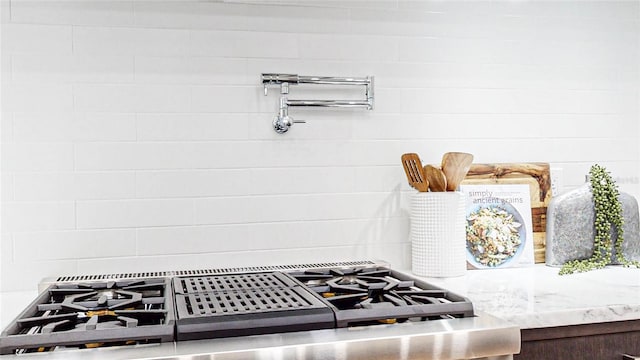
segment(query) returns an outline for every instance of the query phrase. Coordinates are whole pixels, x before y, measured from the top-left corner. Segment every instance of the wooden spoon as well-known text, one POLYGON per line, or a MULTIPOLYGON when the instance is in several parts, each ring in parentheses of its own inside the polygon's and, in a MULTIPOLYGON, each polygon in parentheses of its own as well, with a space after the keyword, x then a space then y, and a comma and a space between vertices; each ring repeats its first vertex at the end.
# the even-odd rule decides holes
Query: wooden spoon
POLYGON ((410 185, 420 192, 424 192, 428 191, 429 184, 423 173, 423 168, 420 159, 418 155, 414 153, 406 153, 401 156, 402 163, 410 185))
POLYGON ((427 180, 429 184, 429 190, 435 192, 442 192, 446 191, 447 184, 447 180, 445 175, 443 171, 439 168, 435 166, 429 164, 424 166, 423 171, 427 180))
POLYGON ((447 178, 446 191, 455 191, 466 175, 473 161, 473 155, 471 154, 460 152, 448 152, 443 155, 442 164, 442 170, 447 178))

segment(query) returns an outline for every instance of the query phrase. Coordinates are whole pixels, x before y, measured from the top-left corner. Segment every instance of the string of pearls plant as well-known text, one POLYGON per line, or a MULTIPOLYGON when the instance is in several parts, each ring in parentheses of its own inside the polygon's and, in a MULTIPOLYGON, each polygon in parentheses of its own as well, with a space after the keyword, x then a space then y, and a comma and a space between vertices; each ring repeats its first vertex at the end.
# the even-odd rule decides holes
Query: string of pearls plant
POLYGON ((622 250, 622 245, 624 241, 624 221, 621 204, 619 200, 619 193, 617 185, 605 168, 596 164, 591 167, 589 174, 591 191, 593 196, 595 215, 595 229, 594 250, 593 254, 590 258, 574 260, 565 263, 559 273, 561 275, 570 274, 578 272, 584 272, 602 268, 611 263, 611 258, 613 246, 615 246, 617 262, 626 267, 634 266, 640 268, 640 262, 636 261, 630 261, 624 257, 622 250), (611 236, 612 230, 616 230, 617 236, 614 244, 611 236))

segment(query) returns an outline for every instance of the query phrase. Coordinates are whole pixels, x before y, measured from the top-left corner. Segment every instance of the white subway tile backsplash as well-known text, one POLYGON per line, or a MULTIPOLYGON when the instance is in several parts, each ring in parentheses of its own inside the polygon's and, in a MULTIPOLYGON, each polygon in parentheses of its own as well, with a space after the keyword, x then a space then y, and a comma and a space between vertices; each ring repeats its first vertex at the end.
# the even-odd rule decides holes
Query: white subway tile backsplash
MULTIPOLYGON (((282 139, 282 136, 280 141, 259 141, 246 143, 243 148, 247 155, 247 162, 250 167, 285 167, 308 166, 311 164, 314 166, 348 166, 354 164, 352 159, 351 152, 354 146, 349 144, 342 140, 330 141, 309 141, 294 139, 282 139)), ((307 124, 296 124, 291 132, 295 131, 296 127, 303 127, 307 124)))
POLYGON ((101 229, 167 226, 188 225, 193 224, 194 214, 193 200, 185 199, 163 199, 159 200, 115 200, 93 201, 76 201, 77 229, 101 229))
POLYGON ((528 43, 515 40, 463 38, 417 37, 403 37, 398 40, 398 57, 400 61, 431 63, 477 63, 510 64, 518 63, 523 64, 538 63, 532 60, 528 43))
POLYGON ((156 57, 136 56, 135 61, 135 79, 137 83, 184 84, 219 85, 223 84, 232 85, 255 85, 255 75, 250 78, 247 75, 247 61, 241 58, 188 57, 156 57))
POLYGON ((180 85, 162 85, 158 84, 132 85, 92 84, 79 84, 74 86, 73 97, 75 110, 89 112, 115 112, 119 113, 126 112, 186 112, 190 111, 191 99, 191 92, 188 86, 180 85))
POLYGON ((177 171, 138 171, 136 175, 136 197, 143 198, 199 197, 223 196, 238 195, 245 195, 249 193, 249 187, 252 181, 252 172, 248 169, 241 169, 237 170, 199 170, 177 171))
MULTIPOLYGON (((0 113, 0 139, 3 145, 10 142, 13 142, 13 113, 6 111, 0 113)), ((2 95, 2 99, 3 103, 5 99, 5 95, 2 95)))
POLYGON ((24 53, 12 55, 12 80, 18 82, 65 83, 88 82, 123 83, 132 82, 134 70, 133 56, 85 55, 57 55, 51 54, 47 56, 47 61, 43 61, 41 54, 24 53))
POLYGON ((596 90, 624 88, 637 77, 638 71, 631 68, 604 68, 593 66, 574 67, 558 64, 552 65, 489 64, 451 62, 443 63, 426 63, 408 62, 398 66, 391 62, 375 63, 364 63, 362 67, 367 73, 376 74, 376 86, 386 88, 480 88, 555 89, 592 89, 596 90))
POLYGON ((33 172, 15 173, 14 197, 15 201, 30 201, 43 200, 50 201, 110 199, 129 199, 135 197, 135 188, 136 180, 134 172, 49 172, 45 173, 33 172))
POLYGON ((285 194, 333 193, 345 193, 357 191, 355 172, 354 168, 350 167, 295 167, 293 168, 266 168, 250 169, 248 175, 251 195, 285 194))
POLYGON ((245 144, 238 142, 140 142, 101 143, 94 142, 92 143, 79 143, 75 145, 75 164, 76 170, 155 170, 185 169, 242 168, 248 164, 251 156, 256 156, 256 153, 250 153, 245 144))
POLYGON ((340 35, 308 34, 299 34, 298 42, 299 56, 304 59, 352 60, 369 61, 395 61, 399 60, 399 43, 397 38, 385 36, 373 36, 365 35, 361 36, 338 34, 340 35))
POLYGON ((14 143, 4 144, 3 149, 3 156, 2 171, 16 172, 37 171, 59 171, 72 170, 74 166, 73 144, 69 143, 39 143, 14 143))
POLYGON ((0 281, 4 280, 1 276, 6 273, 3 273, 4 268, 9 264, 13 262, 14 253, 13 248, 14 244, 13 243, 13 233, 8 231, 4 232, 4 230, 0 235, 3 241, 0 244, 0 281))
POLYGON ((627 20, 618 18, 596 17, 574 17, 570 19, 572 26, 567 26, 567 18, 556 16, 543 17, 511 16, 505 16, 500 21, 503 29, 509 32, 512 38, 529 39, 533 40, 538 39, 553 41, 561 40, 570 42, 579 41, 617 41, 633 42, 637 37, 637 21, 631 19, 627 20), (613 34, 615 39, 611 39, 613 34))
POLYGON ((22 83, 3 83, 3 90, 2 99, 3 111, 22 112, 35 111, 40 112, 44 111, 63 112, 70 112, 73 108, 73 94, 71 85, 63 84, 22 83))
POLYGON ((401 184, 407 181, 403 171, 399 171, 399 166, 395 163, 394 165, 378 166, 355 167, 356 191, 369 192, 383 192, 392 193, 399 190, 401 184))
POLYGON ((384 203, 387 194, 369 193, 349 193, 345 194, 282 195, 245 197, 221 198, 209 198, 195 199, 195 224, 214 224, 280 222, 349 219, 359 219, 392 214, 398 215, 392 203, 384 203))
POLYGON ((0 2, 0 20, 2 24, 9 23, 11 19, 10 4, 11 6, 10 2, 4 1, 6 2, 0 2))
POLYGON ((13 136, 15 142, 69 142, 76 141, 81 142, 104 141, 132 141, 136 139, 135 114, 127 113, 106 113, 50 112, 15 112, 14 117, 14 129, 13 136))
POLYGON ((359 0, 289 0, 299 4, 307 4, 311 3, 315 6, 324 6, 350 9, 348 10, 351 12, 357 12, 363 9, 369 8, 390 10, 397 9, 401 0, 372 0, 364 2, 359 0))
POLYGON ((587 66, 602 67, 611 63, 612 58, 616 58, 617 67, 624 68, 634 68, 636 65, 633 58, 637 55, 630 55, 635 51, 628 43, 616 41, 556 41, 534 40, 527 40, 518 43, 519 53, 522 57, 521 61, 536 64, 555 64, 570 65, 578 63, 582 66, 587 66), (627 54, 632 56, 620 56, 620 54, 627 54))
POLYGON ((72 44, 72 26, 66 26, 30 24, 7 23, 2 22, 2 28, 3 36, 2 49, 5 54, 20 53, 30 53, 41 54, 44 56, 51 54, 71 54, 73 49, 72 44))
POLYGON ((637 11, 640 6, 635 2, 626 2, 593 2, 581 3, 579 8, 570 2, 562 2, 558 4, 547 2, 499 2, 493 3, 494 10, 511 14, 536 18, 541 17, 553 17, 562 19, 569 24, 573 24, 574 18, 606 19, 612 17, 618 19, 637 19, 637 11))
POLYGON ((251 238, 256 234, 251 226, 245 225, 221 225, 219 226, 200 226, 149 228, 138 229, 136 246, 138 255, 146 256, 178 254, 191 254, 218 253, 234 251, 243 251, 249 248, 251 238))
MULTIPOLYGON (((78 274, 77 260, 73 260, 28 261, 14 262, 3 262, 0 273, 3 288, 10 289, 13 291, 29 291, 34 293, 38 291, 38 285, 44 278, 62 275, 78 274)), ((19 306, 23 306, 22 302, 19 306)))
MULTIPOLYGON (((261 206, 261 202, 253 198, 245 197, 216 197, 214 198, 202 198, 194 199, 194 223, 197 225, 211 225, 234 224, 238 225, 249 222, 255 221, 249 213, 251 209, 257 206, 261 206)), ((268 212, 268 209, 263 210, 268 212)))
MULTIPOLYGON (((289 116, 294 118, 294 120, 302 120, 307 122, 305 124, 295 125, 295 131, 292 130, 287 133, 287 140, 303 141, 316 140, 340 140, 345 141, 353 138, 352 133, 352 123, 358 115, 362 115, 368 110, 360 109, 325 109, 325 111, 317 109, 294 108, 289 110, 289 116)), ((276 109, 269 113, 261 113, 252 115, 249 128, 249 138, 253 140, 267 140, 278 141, 282 140, 282 135, 275 132, 272 123, 278 112, 276 109)), ((277 99, 269 99, 268 102, 272 101, 277 102, 277 99)), ((303 98, 299 96, 296 98, 303 98)))
MULTIPOLYGON (((400 10, 415 12, 421 11, 424 12, 430 12, 447 15, 448 17, 467 16, 472 16, 480 19, 498 14, 502 15, 509 7, 505 6, 506 2, 459 2, 455 1, 451 2, 445 1, 398 1, 397 6, 400 10)), ((513 7, 518 7, 521 2, 517 2, 513 7)))
POLYGON ((73 54, 92 55, 106 55, 110 56, 119 55, 175 56, 183 56, 188 48, 189 36, 189 31, 182 29, 157 29, 133 28, 75 26, 73 30, 73 54))
POLYGON ((182 113, 178 114, 158 113, 150 113, 146 114, 137 114, 136 119, 138 141, 200 141, 223 140, 246 140, 250 129, 256 128, 250 124, 250 120, 253 116, 246 113, 182 113))
POLYGON ((298 58, 298 35, 284 32, 257 32, 235 31, 193 30, 190 32, 189 55, 194 56, 232 57, 236 58, 240 57, 253 58, 298 58))
POLYGON ((74 178, 73 173, 69 172, 49 173, 30 173, 19 173, 14 175, 15 181, 15 200, 22 201, 34 201, 39 199, 51 201, 51 200, 68 201, 75 200, 74 178))
POLYGON ((571 139, 577 129, 581 129, 581 133, 588 138, 597 138, 604 133, 608 132, 622 134, 619 136, 634 136, 628 132, 628 126, 619 114, 504 114, 488 113, 450 114, 424 114, 408 116, 402 115, 377 115, 365 121, 361 120, 354 121, 354 137, 361 139, 380 140, 393 140, 404 139, 411 140, 423 137, 435 140, 442 138, 452 137, 451 124, 464 124, 455 126, 455 139, 473 141, 479 138, 511 138, 534 139, 560 138, 571 139), (405 132, 407 127, 413 129, 412 133, 405 132), (514 126, 504 126, 510 123, 514 126), (584 124, 591 124, 587 128, 584 124))
POLYGON ((421 89, 401 90, 403 96, 401 110, 408 113, 425 113, 437 114, 460 113, 518 113, 533 114, 537 113, 568 114, 611 114, 616 112, 622 102, 631 100, 628 94, 610 90, 599 90, 547 89, 543 90, 535 89, 488 89, 435 88, 431 89, 421 89))
POLYGON ((132 229, 116 230, 97 230, 63 231, 18 233, 14 235, 14 250, 16 254, 15 262, 27 262, 61 260, 69 260, 103 258, 135 255, 136 232, 132 229))
POLYGON ((3 170, 0 174, 0 196, 3 201, 13 201, 15 192, 14 187, 14 173, 7 172, 3 170))
POLYGON ((51 24, 118 26, 129 26, 133 25, 133 8, 132 1, 91 1, 87 2, 69 1, 44 1, 22 0, 11 0, 10 12, 12 21, 20 23, 51 24))
POLYGON ((299 33, 347 33, 350 31, 349 12, 339 8, 320 7, 316 7, 311 10, 307 7, 287 6, 260 5, 247 7, 247 29, 251 31, 260 32, 290 32, 292 29, 299 33))
POLYGON ((192 89, 192 112, 199 112, 232 113, 252 113, 260 110, 258 101, 266 101, 259 97, 259 93, 254 86, 194 86, 192 89))
POLYGON ((68 230, 75 229, 75 205, 72 201, 48 202, 37 201, 39 202, 4 202, 2 212, 2 232, 9 232, 44 231, 61 230, 68 230))
POLYGON ((79 200, 108 199, 129 199, 135 197, 135 175, 130 172, 75 172, 74 176, 75 198, 79 200))
MULTIPOLYGON (((473 152, 476 163, 544 161, 564 168, 566 191, 581 184, 594 161, 606 165, 622 180, 621 188, 637 196, 639 159, 637 148, 640 39, 639 3, 503 2, 246 0, 216 1, 137 1, 54 2, 2 0, 2 185, 1 290, 29 289, 45 276, 75 273, 131 272, 382 258, 404 269, 410 265, 409 218, 410 189, 400 162, 401 153, 417 152, 425 163, 438 163, 445 151, 473 152), (271 123, 278 110, 279 87, 273 85, 265 97, 260 74, 269 72, 319 76, 375 76, 375 110, 291 107, 289 116, 305 121, 284 134, 275 134, 271 123), (107 248, 86 245, 108 243, 107 248)), ((361 88, 291 84, 289 99, 360 99, 364 94, 361 88)))
POLYGON ((188 53, 184 55, 200 57, 204 56, 209 57, 229 57, 238 58, 243 56, 243 43, 246 37, 246 33, 241 31, 226 31, 204 30, 194 30, 189 33, 188 53))
POLYGON ((135 1, 133 4, 136 25, 141 27, 162 28, 193 29, 238 30, 246 30, 248 21, 247 14, 248 6, 243 4, 228 4, 217 2, 146 0, 144 1, 135 1))
POLYGON ((367 35, 390 35, 412 37, 457 38, 473 38, 480 39, 485 38, 514 39, 509 27, 505 26, 505 20, 512 18, 495 13, 480 17, 477 13, 470 14, 460 13, 450 14, 434 11, 426 11, 418 9, 380 9, 370 8, 353 11, 350 17, 353 33, 367 35))
POLYGON ((299 35, 286 32, 252 32, 250 33, 244 33, 241 44, 242 48, 240 52, 241 56, 249 58, 297 58, 299 55, 299 35))
MULTIPOLYGON (((402 100, 403 94, 396 89, 382 88, 378 87, 375 91, 374 107, 373 111, 377 114, 397 114, 402 111, 400 107, 402 100)), ((374 81, 378 81, 377 79, 374 81)))
MULTIPOLYGON (((360 64, 356 65, 352 62, 340 61, 333 61, 321 59, 291 59, 287 58, 273 59, 262 59, 252 58, 247 60, 247 72, 250 84, 261 84, 261 73, 287 73, 310 76, 361 76, 374 75, 362 69, 360 64)), ((276 87, 269 87, 269 94, 275 93, 278 94, 280 90, 276 87)), ((289 91, 293 95, 297 93, 299 87, 295 87, 289 91)), ((324 89, 324 87, 313 86, 314 89, 319 90, 324 89)))

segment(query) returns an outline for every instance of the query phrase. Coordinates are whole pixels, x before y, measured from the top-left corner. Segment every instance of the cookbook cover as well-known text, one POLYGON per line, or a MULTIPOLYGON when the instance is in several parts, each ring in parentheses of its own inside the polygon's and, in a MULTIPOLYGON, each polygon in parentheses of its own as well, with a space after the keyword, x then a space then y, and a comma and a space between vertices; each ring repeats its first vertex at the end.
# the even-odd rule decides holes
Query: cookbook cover
POLYGON ((469 269, 482 269, 527 266, 534 264, 534 253, 530 190, 529 184, 487 184, 485 185, 461 185, 460 189, 466 196, 466 231, 467 261, 469 269))

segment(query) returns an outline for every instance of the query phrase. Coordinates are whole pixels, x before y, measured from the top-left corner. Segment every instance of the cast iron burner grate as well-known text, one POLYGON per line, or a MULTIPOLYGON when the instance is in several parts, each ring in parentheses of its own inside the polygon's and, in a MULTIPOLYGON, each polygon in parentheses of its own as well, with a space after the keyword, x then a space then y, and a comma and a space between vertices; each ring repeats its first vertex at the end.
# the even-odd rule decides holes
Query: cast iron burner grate
POLYGON ((290 278, 280 272, 243 274, 197 277, 174 278, 176 308, 177 340, 184 340, 262 334, 268 333, 298 331, 331 328, 335 326, 333 314, 330 308, 290 278))
POLYGON ((138 279, 125 281, 109 281, 73 284, 62 284, 50 286, 47 291, 43 292, 2 333, 0 340, 0 354, 49 351, 63 348, 74 349, 168 341, 173 341, 174 316, 171 283, 169 279, 138 279))
POLYGON ((328 304, 335 312, 337 326, 342 327, 386 323, 443 319, 474 316, 473 306, 469 299, 384 267, 366 268, 318 269, 288 273, 288 275, 296 279, 309 289, 320 299, 328 304))

